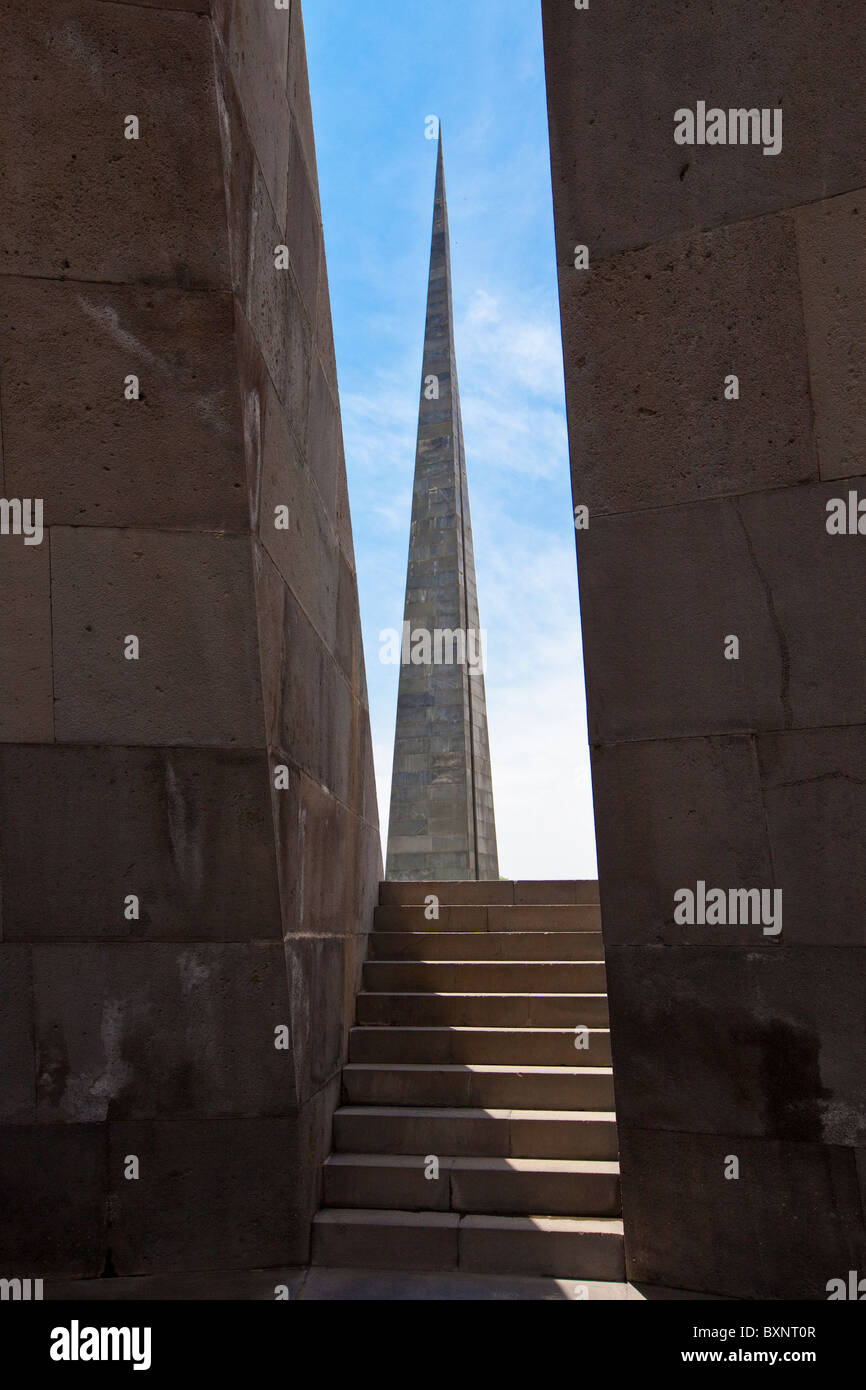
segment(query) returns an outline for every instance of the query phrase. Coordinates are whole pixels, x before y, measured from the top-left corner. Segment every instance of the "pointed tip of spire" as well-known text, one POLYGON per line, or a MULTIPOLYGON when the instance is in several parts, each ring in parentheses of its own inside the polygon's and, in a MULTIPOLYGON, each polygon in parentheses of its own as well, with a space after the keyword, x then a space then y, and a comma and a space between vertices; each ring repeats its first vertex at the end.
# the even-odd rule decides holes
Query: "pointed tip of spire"
POLYGON ((443 129, 441 120, 440 119, 438 131, 437 175, 437 197, 441 194, 444 196, 444 152, 443 129))

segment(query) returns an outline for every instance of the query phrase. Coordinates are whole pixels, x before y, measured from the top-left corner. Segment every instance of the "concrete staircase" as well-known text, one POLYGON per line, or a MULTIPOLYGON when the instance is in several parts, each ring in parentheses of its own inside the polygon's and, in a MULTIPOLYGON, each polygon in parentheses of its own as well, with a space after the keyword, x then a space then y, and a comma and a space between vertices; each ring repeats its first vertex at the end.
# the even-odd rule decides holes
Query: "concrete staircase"
POLYGON ((625 1280, 614 1103, 597 883, 383 883, 343 1079, 343 1103, 334 1118, 334 1151, 325 1165, 323 1205, 314 1222, 312 1263, 329 1267, 494 1272, 609 1281, 625 1280), (438 921, 425 916, 425 898, 438 898, 438 921), (576 1050, 576 1028, 586 1028, 587 1050, 576 1050))

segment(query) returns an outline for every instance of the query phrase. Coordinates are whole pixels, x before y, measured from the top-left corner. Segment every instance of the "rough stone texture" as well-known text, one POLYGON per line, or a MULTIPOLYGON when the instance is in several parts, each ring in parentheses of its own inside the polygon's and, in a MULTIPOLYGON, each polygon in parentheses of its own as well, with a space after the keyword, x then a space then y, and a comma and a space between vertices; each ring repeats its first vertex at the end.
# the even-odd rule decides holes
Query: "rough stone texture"
POLYGON ((276 867, 273 854, 268 768, 265 752, 243 753, 220 749, 157 749, 118 747, 6 747, 0 748, 0 872, 3 888, 3 937, 8 941, 231 941, 281 938, 276 867), (139 897, 139 920, 125 920, 124 905, 128 894, 139 897))
POLYGON ((597 258, 656 243, 694 229, 704 230, 842 194, 866 184, 866 151, 858 134, 866 119, 866 94, 862 80, 866 43, 858 0, 835 0, 817 7, 805 0, 783 5, 777 0, 745 0, 709 7, 704 0, 646 0, 637 13, 631 0, 608 0, 581 13, 559 0, 543 0, 547 70, 559 265, 572 264, 572 246, 586 243, 597 258), (764 157, 759 146, 678 146, 674 141, 674 112, 701 99, 710 107, 783 108, 783 151, 776 157, 764 157))
POLYGON ((54 737, 54 715, 51 646, 50 585, 50 564, 47 539, 39 546, 26 545, 23 536, 0 536, 0 589, 3 599, 0 609, 0 740, 12 742, 48 742, 54 737))
POLYGON ((104 283, 144 282, 186 288, 227 288, 225 204, 214 98, 214 69, 211 27, 196 14, 105 3, 99 0, 2 0, 0 11, 0 156, 3 227, 0 260, 1 273, 104 283), (138 141, 124 138, 125 115, 138 115, 142 129, 138 141))
POLYGON ((34 1056, 33 989, 30 952, 26 947, 0 943, 0 1055, 4 1059, 0 1073, 0 1124, 31 1123, 35 1120, 35 1101, 32 1080, 35 1073, 34 1056))
POLYGON ((827 5, 651 0, 641 8, 616 0, 585 10, 544 0, 545 51, 574 503, 590 506, 590 528, 577 534, 603 929, 605 940, 629 1278, 738 1298, 826 1298, 826 1281, 865 1264, 866 1234, 856 1164, 866 1129, 862 1011, 866 863, 862 850, 866 537, 827 535, 826 504, 853 489, 864 498, 865 154, 856 134, 866 115, 866 39, 858 0, 827 5), (673 112, 701 100, 710 106, 784 109, 782 154, 769 158, 754 146, 677 146, 673 112), (687 926, 674 921, 674 893, 706 887, 782 890, 783 930, 776 938, 750 923, 687 926), (724 1179, 725 1155, 740 1156, 740 1179, 724 1179), (724 400, 724 377, 740 378, 740 400, 724 400), (589 247, 589 271, 574 269, 577 244, 589 247), (730 635, 740 638, 739 661, 723 656, 730 635))
POLYGON ((816 419, 816 441, 821 477, 828 478, 866 474, 866 259, 863 254, 863 220, 866 215, 866 200, 860 191, 798 209, 795 218, 803 288, 803 306, 809 350, 810 388, 816 419))
POLYGON ((233 1272, 305 1265, 381 866, 366 689, 300 3, 288 11, 232 0, 126 4, 123 0, 0 0, 0 404, 3 494, 44 499, 46 534, 41 547, 0 535, 0 1189, 0 1269, 19 1276, 110 1284, 132 1298, 141 1285, 99 1276, 137 1276, 170 1291, 184 1273, 231 1288, 233 1272), (141 139, 123 139, 125 114, 140 115, 141 139), (125 376, 140 376, 141 400, 124 401, 125 376), (140 638, 140 660, 124 659, 124 638, 140 638), (275 249, 288 245, 289 269, 275 269, 275 249), (288 507, 288 530, 274 527, 276 507, 288 507), (137 1180, 123 1173, 131 1154, 141 1161, 137 1180), (286 1025, 290 1047, 277 1050, 275 1030, 286 1025))
POLYGON ((562 277, 564 311, 579 330, 566 352, 571 448, 581 461, 580 494, 575 497, 595 515, 782 486, 819 477, 812 435, 808 372, 794 220, 786 214, 648 246, 641 251, 608 257, 589 275, 575 271, 562 277), (740 400, 725 400, 725 379, 731 372, 740 378, 740 400), (613 319, 629 327, 616 338, 607 336, 603 327, 613 319), (773 282, 773 317, 765 313, 764 288, 773 282))
POLYGON ((749 1139, 739 1135, 691 1135, 686 1142, 680 1133, 654 1129, 644 1130, 620 1125, 620 1159, 623 1182, 628 1262, 632 1279, 656 1285, 672 1264, 681 1271, 686 1289, 741 1299, 747 1287, 752 1298, 779 1299, 782 1286, 785 1298, 826 1301, 828 1281, 864 1267, 866 1251, 862 1222, 852 1218, 860 1204, 853 1148, 749 1139), (740 1160, 740 1178, 732 1181, 723 1176, 729 1156, 740 1160), (699 1224, 683 1218, 694 1211, 702 1214, 699 1224))
POLYGON ((79 527, 53 529, 51 540, 56 732, 58 741, 254 747, 263 743, 249 539, 79 527), (139 659, 125 659, 125 642, 130 635, 139 638, 139 659))
POLYGON ((667 949, 665 945, 610 947, 608 954, 612 1010, 626 1000, 613 1041, 617 1104, 639 1128, 710 1134, 717 1133, 851 1147, 866 1146, 866 1077, 853 1039, 860 1033, 866 970, 866 953, 855 947, 827 951, 818 946, 796 950, 759 946, 752 950, 726 951, 705 944, 667 949), (717 994, 729 1001, 724 1013, 717 1008, 717 994))
POLYGON ((45 498, 47 526, 165 526, 214 531, 242 531, 247 526, 231 295, 153 289, 144 297, 137 287, 4 278, 0 286, 0 370, 3 382, 3 436, 7 495, 45 498), (125 382, 130 373, 139 377, 140 400, 125 399, 125 382))
MULTIPOLYGON (((386 874, 390 880, 496 880, 499 876, 483 673, 473 673, 466 660, 440 655, 433 648, 419 664, 410 664, 401 652, 386 874)), ((435 632, 462 633, 466 651, 481 640, 453 323, 449 229, 441 133, 438 156, 404 622, 410 634, 425 633, 432 644, 435 632)))
POLYGON ((170 945, 139 944, 38 946, 33 948, 36 1049, 37 1118, 44 1123, 149 1118, 161 1120, 283 1114, 294 1102, 293 1061, 290 1051, 275 1049, 275 1029, 290 1022, 285 962, 281 942, 264 944, 170 945))
POLYGON ((5 1268, 16 1271, 14 1277, 40 1277, 95 1278, 104 1271, 107 1221, 107 1169, 105 1128, 98 1124, 33 1125, 35 1124, 0 1124, 0 1169, 3 1179, 2 1255, 5 1268))

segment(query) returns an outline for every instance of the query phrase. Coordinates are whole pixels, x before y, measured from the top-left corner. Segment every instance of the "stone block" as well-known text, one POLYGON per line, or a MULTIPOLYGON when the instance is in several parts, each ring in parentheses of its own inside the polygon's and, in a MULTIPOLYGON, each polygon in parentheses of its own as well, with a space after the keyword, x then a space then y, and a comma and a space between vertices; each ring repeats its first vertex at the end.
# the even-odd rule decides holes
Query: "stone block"
POLYGON ((26 545, 24 537, 12 535, 0 536, 0 695, 0 742, 50 742, 54 736, 49 539, 47 531, 40 545, 26 545))
POLYGON ((590 507, 590 534, 596 515, 797 484, 819 476, 813 439, 808 367, 794 223, 786 214, 617 256, 588 273, 565 269, 560 274, 574 502, 590 507), (739 378, 740 400, 725 400, 726 378, 733 373, 739 378), (772 313, 767 312, 767 286, 772 284, 772 313))
POLYGON ((296 765, 318 782, 330 794, 359 811, 362 805, 358 766, 361 758, 360 733, 360 709, 332 656, 290 593, 285 597, 278 732, 278 743, 296 765))
POLYGON ((613 946, 607 952, 617 1107, 620 1122, 639 1128, 749 1136, 846 1147, 866 1145, 866 1081, 858 1048, 851 1043, 859 1034, 866 974, 862 949, 761 948, 723 952, 714 947, 613 946))
POLYGON ((290 109, 298 130, 313 189, 318 192, 316 156, 305 41, 304 25, 301 0, 292 0, 287 79, 287 87, 290 109))
POLYGON ((162 289, 6 278, 0 283, 0 346, 6 486, 13 495, 45 499, 45 525, 160 526, 213 531, 244 530, 247 524, 231 296, 162 289), (125 399, 126 379, 131 373, 139 378, 140 400, 125 399))
POLYGON ((284 931, 286 935, 345 935, 356 930, 366 930, 370 924, 359 925, 357 921, 357 873, 372 868, 367 853, 370 830, 324 787, 304 773, 292 768, 289 790, 275 793, 284 931), (334 863, 341 865, 339 874, 334 872, 334 863))
POLYGON ((820 471, 824 479, 866 474, 866 267, 864 221, 866 217, 866 191, 861 191, 798 208, 795 214, 805 320, 809 354, 810 379, 820 471))
POLYGON ((106 1147, 104 1130, 98 1125, 68 1124, 45 1126, 6 1123, 0 1127, 0 1171, 3 1175, 3 1219, 0 1223, 0 1264, 6 1277, 65 1277, 96 1278, 104 1271, 106 1248, 106 1147))
POLYGON ((286 242, 257 164, 253 170, 249 209, 248 258, 243 279, 244 293, 241 300, 253 337, 261 352, 280 400, 286 410, 291 427, 299 441, 303 440, 309 405, 312 334, 290 269, 276 268, 276 250, 286 242))
POLYGON ((292 119, 288 134, 288 166, 286 175, 285 210, 286 243, 289 247, 292 267, 306 314, 314 330, 317 324, 317 300, 319 285, 320 259, 322 255, 323 237, 316 192, 312 186, 303 150, 302 137, 296 121, 292 119))
POLYGON ((323 368, 317 358, 313 361, 310 385, 309 416, 307 430, 307 453, 310 469, 325 503, 329 517, 334 520, 336 516, 338 471, 343 464, 342 431, 339 408, 331 394, 323 368))
POLYGON ((798 7, 795 22, 773 3, 734 0, 720 7, 693 0, 651 0, 637 12, 629 0, 613 0, 583 13, 557 0, 545 0, 543 10, 559 264, 571 263, 574 243, 587 243, 597 259, 686 231, 744 219, 844 192, 866 183, 866 156, 856 134, 866 122, 866 95, 859 77, 863 58, 862 14, 855 0, 842 0, 831 7, 798 7), (674 142, 674 113, 704 98, 708 107, 783 108, 783 146, 780 155, 764 157, 760 145, 680 146, 674 142))
POLYGON ((822 727, 866 723, 866 607, 851 600, 866 582, 866 552, 860 535, 831 535, 827 533, 827 503, 837 497, 847 500, 849 489, 866 499, 866 476, 849 480, 840 487, 839 482, 742 497, 738 505, 755 567, 767 594, 767 605, 778 634, 777 643, 783 659, 783 678, 780 694, 788 725, 822 727))
POLYGON ((295 1103, 292 1051, 275 1049, 275 1028, 291 1024, 282 949, 279 942, 211 945, 117 944, 34 947, 34 990, 36 1005, 38 1119, 45 1123, 143 1119, 173 1120, 283 1114, 295 1103))
POLYGON ((302 1125, 298 1117, 198 1121, 116 1122, 109 1128, 109 1177, 112 1209, 111 1246, 114 1268, 120 1277, 171 1270, 178 1272, 231 1268, 252 1268, 306 1263, 308 1251, 308 1219, 298 1198, 309 1178, 303 1169, 310 1160, 303 1142, 302 1125), (139 1158, 140 1176, 136 1182, 123 1178, 127 1156, 139 1158))
POLYGON ((335 398, 338 397, 338 379, 333 334, 333 328, 325 248, 323 244, 320 256, 316 314, 316 349, 330 389, 335 398))
POLYGON ((205 941, 280 938, 280 918, 267 765, 264 755, 219 750, 55 747, 0 749, 0 807, 4 932, 7 939, 30 940, 205 941), (139 920, 125 920, 125 900, 131 893, 139 898, 139 920))
POLYGON ((593 783, 605 950, 616 944, 682 943, 686 945, 763 946, 775 939, 765 936, 761 925, 691 925, 674 923, 675 893, 684 888, 696 893, 698 881, 722 890, 776 887, 769 850, 756 751, 751 739, 731 737, 628 743, 593 751, 593 783))
POLYGON ((333 521, 293 439, 285 413, 270 386, 266 395, 263 422, 260 529, 260 537, 284 580, 330 650, 334 649, 336 638, 338 546, 333 521), (277 508, 288 508, 287 524, 283 512, 277 513, 277 508))
POLYGON ((200 744, 250 748, 264 745, 259 663, 255 633, 250 542, 247 538, 103 529, 57 528, 52 533, 52 594, 57 738, 61 741, 156 744, 200 744), (129 634, 139 637, 140 660, 125 660, 123 643, 129 634))
POLYGON ((619 1126, 629 1279, 743 1299, 825 1300, 827 1281, 866 1267, 866 1239, 860 1207, 853 1150, 730 1136, 656 1132, 619 1126), (729 1155, 740 1158, 740 1179, 730 1181, 723 1176, 729 1155), (659 1213, 675 1213, 676 1220, 659 1220, 659 1213))
POLYGON ((762 735, 757 742, 769 842, 776 875, 785 892, 785 941, 816 945, 866 945, 866 928, 862 908, 866 886, 866 853, 861 828, 866 818, 866 780, 860 773, 866 762, 866 730, 860 726, 846 729, 821 729, 762 735))
POLYGON ((4 942, 0 946, 0 1056, 3 1060, 0 1076, 0 1124, 18 1123, 27 1124, 35 1121, 35 1069, 33 1023, 33 997, 31 956, 28 948, 4 942))
POLYGON ((214 27, 224 45, 226 61, 239 96, 258 163, 263 173, 273 207, 278 210, 281 224, 285 202, 287 170, 285 156, 289 135, 289 111, 286 89, 290 12, 286 9, 277 10, 273 4, 249 4, 244 0, 214 0, 214 27))
POLYGON ((766 591, 735 505, 725 500, 598 518, 579 539, 584 646, 590 678, 587 716, 592 743, 778 728, 783 722, 784 656, 766 591), (725 658, 730 636, 739 641, 739 660, 725 658))
POLYGON ((336 602, 336 635, 333 649, 337 664, 352 688, 353 698, 357 700, 366 708, 368 703, 363 648, 363 640, 358 603, 357 577, 341 548, 337 557, 338 578, 336 602))
POLYGON ((215 94, 220 131, 222 172, 225 194, 225 209, 227 220, 227 238, 232 290, 240 307, 245 308, 251 244, 254 234, 253 217, 254 213, 253 194, 256 161, 239 97, 222 48, 217 44, 214 49, 215 94))
POLYGON ((352 1019, 354 993, 347 999, 347 984, 354 986, 354 980, 347 981, 345 938, 337 937, 287 937, 285 944, 285 962, 291 1011, 292 1052, 297 1080, 298 1103, 303 1104, 328 1081, 338 1075, 342 1065, 346 1014, 352 1019))
POLYGON ((2 159, 6 180, 4 198, 5 233, 0 266, 5 275, 113 282, 140 282, 212 289, 229 286, 225 210, 215 106, 211 28, 195 12, 84 0, 32 0, 25 6, 8 2, 0 8, 0 125, 7 134, 2 159), (125 117, 132 113, 140 119, 140 139, 125 139, 125 117))

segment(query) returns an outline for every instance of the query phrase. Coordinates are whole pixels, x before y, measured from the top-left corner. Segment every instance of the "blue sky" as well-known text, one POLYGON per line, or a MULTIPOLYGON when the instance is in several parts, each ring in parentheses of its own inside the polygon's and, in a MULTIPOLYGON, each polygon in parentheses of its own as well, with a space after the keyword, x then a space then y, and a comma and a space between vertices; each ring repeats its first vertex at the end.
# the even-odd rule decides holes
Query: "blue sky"
POLYGON ((595 877, 595 858, 555 266, 540 11, 534 0, 305 0, 305 24, 383 836, 386 829, 399 668, 381 663, 379 633, 402 624, 437 143, 424 139, 427 116, 442 120, 452 246, 455 328, 482 627, 488 633, 486 682, 500 867, 503 877, 595 877))

